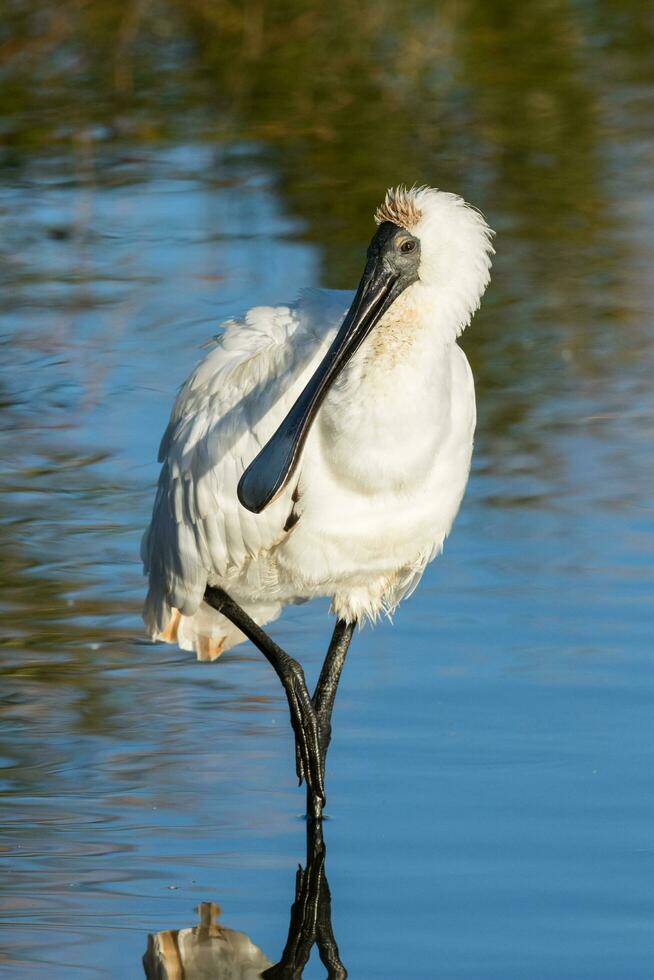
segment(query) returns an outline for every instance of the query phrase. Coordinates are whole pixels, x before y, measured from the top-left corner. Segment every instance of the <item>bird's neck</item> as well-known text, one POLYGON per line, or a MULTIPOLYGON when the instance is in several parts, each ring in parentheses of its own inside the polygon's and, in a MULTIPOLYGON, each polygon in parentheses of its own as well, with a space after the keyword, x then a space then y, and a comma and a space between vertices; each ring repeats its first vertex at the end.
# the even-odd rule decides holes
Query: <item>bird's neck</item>
POLYGON ((386 312, 349 364, 351 377, 343 380, 362 385, 368 382, 379 388, 383 386, 385 377, 389 386, 397 385, 402 375, 414 378, 412 387, 436 373, 449 356, 448 351, 460 332, 452 317, 445 315, 448 311, 437 306, 435 297, 427 297, 433 302, 425 302, 425 293, 410 289, 403 292, 386 312))
POLYGON ((440 427, 449 424, 451 388, 451 358, 455 340, 434 336, 433 326, 423 317, 419 317, 411 304, 398 301, 379 323, 345 368, 328 394, 320 414, 319 427, 333 465, 356 478, 357 482, 383 486, 401 485, 411 473, 414 478, 430 466, 441 437, 440 427))

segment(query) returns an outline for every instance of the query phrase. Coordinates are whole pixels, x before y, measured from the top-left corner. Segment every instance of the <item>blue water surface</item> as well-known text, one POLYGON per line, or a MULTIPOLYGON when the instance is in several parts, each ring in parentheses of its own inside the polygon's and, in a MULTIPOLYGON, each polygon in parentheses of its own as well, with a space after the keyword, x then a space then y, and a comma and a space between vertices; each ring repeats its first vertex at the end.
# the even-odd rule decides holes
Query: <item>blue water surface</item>
MULTIPOLYGON (((479 425, 470 487, 446 549, 393 619, 356 634, 338 695, 328 769, 327 871, 332 898, 332 923, 342 959, 352 979, 606 980, 650 978, 654 956, 654 664, 652 659, 654 360, 652 293, 654 185, 646 161, 653 141, 640 122, 642 79, 624 80, 596 103, 605 125, 596 160, 603 216, 556 212, 549 227, 508 184, 490 186, 490 152, 471 158, 450 143, 433 159, 434 183, 451 170, 498 231, 494 284, 463 341, 478 380, 479 425), (574 241, 576 221, 592 230, 574 241)), ((137 546, 152 503, 158 443, 176 390, 224 319, 254 304, 290 301, 306 284, 355 285, 365 247, 364 229, 337 284, 327 239, 290 200, 263 142, 232 135, 154 144, 133 139, 92 159, 65 152, 37 153, 0 187, 1 299, 0 672, 1 972, 9 977, 139 977, 148 934, 194 926, 199 901, 217 902, 223 924, 243 932, 275 963, 285 945, 298 863, 304 863, 303 792, 295 786, 291 733, 281 689, 269 666, 249 644, 232 650, 212 665, 143 638, 139 613, 143 589, 137 546)), ((326 602, 287 609, 271 633, 316 678, 332 625, 326 602)), ((304 976, 325 974, 315 952, 304 976)), ((559 177, 540 159, 551 194, 559 177)))

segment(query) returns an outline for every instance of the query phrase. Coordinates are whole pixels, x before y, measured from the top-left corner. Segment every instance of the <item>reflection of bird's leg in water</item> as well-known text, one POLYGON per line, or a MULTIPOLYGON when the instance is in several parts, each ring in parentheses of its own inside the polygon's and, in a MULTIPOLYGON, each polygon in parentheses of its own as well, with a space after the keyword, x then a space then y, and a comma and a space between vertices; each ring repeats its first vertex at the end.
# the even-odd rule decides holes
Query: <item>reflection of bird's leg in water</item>
POLYGON ((286 692, 296 743, 296 770, 300 782, 304 779, 307 785, 307 811, 310 817, 320 818, 325 801, 324 776, 326 755, 331 735, 331 716, 338 683, 355 624, 347 624, 341 620, 337 621, 313 698, 309 694, 301 665, 282 650, 222 588, 207 587, 204 598, 207 603, 227 618, 243 632, 265 656, 277 674, 286 692))
POLYGON ((256 976, 271 980, 300 980, 315 943, 330 980, 345 980, 347 972, 341 961, 331 925, 331 898, 325 870, 325 848, 322 830, 322 821, 308 818, 307 827, 305 869, 299 868, 296 877, 294 901, 291 907, 288 937, 280 960, 275 966, 245 934, 225 927, 218 921, 219 907, 215 902, 204 902, 198 907, 200 926, 150 934, 143 962, 146 976, 151 980, 170 980, 183 976, 189 980, 201 980, 206 977, 256 976))
POLYGON ((295 900, 291 908, 288 939, 279 963, 263 972, 261 976, 267 980, 298 980, 309 958, 313 944, 317 944, 320 957, 327 970, 328 980, 345 980, 347 972, 341 961, 331 925, 331 898, 325 870, 325 848, 322 831, 322 821, 309 818, 307 822, 307 846, 306 869, 299 868, 296 877, 295 900))

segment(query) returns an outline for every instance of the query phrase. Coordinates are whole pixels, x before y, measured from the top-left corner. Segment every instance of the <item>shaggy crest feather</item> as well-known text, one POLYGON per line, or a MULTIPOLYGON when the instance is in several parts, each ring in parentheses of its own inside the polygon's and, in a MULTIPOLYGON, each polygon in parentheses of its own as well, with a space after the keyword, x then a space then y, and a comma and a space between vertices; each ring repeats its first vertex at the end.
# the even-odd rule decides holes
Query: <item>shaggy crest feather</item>
POLYGON ((409 190, 404 184, 397 187, 388 189, 383 202, 376 210, 374 217, 375 222, 379 225, 387 221, 409 230, 421 220, 422 212, 416 202, 417 194, 424 188, 412 186, 409 190))

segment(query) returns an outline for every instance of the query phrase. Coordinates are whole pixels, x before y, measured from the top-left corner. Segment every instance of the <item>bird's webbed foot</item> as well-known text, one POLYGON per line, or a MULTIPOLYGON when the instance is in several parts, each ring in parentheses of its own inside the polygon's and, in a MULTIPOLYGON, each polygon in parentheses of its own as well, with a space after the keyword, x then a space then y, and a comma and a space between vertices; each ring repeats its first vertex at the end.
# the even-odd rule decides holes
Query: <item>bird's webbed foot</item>
MULTIPOLYGON (((310 782, 306 777, 304 747, 296 736, 295 743, 296 771, 300 786, 304 779, 308 788, 308 817, 316 819, 320 819, 325 803, 325 796, 313 793, 310 782)), ((319 745, 319 753, 316 763, 320 770, 324 786, 326 766, 326 757, 329 744, 331 740, 331 724, 322 718, 320 712, 316 709, 312 699, 313 709, 316 715, 318 741, 319 745)))
POLYGON ((292 726, 295 736, 296 771, 299 783, 306 782, 313 809, 317 809, 321 812, 325 802, 325 753, 323 749, 319 720, 307 687, 304 673, 300 665, 290 657, 279 673, 287 696, 292 726))

